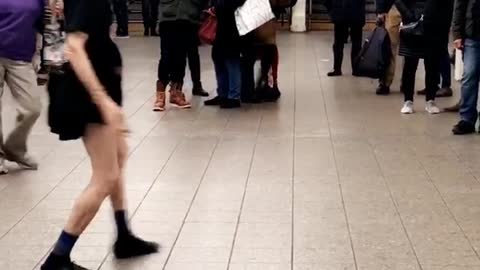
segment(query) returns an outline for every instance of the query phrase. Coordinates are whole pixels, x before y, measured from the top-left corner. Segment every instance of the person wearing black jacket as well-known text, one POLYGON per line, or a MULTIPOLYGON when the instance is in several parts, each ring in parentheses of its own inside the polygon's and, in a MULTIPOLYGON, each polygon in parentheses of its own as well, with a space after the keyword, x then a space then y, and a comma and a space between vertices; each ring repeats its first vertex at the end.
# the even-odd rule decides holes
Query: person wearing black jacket
POLYGON ((415 82, 415 77, 420 57, 424 59, 426 75, 425 77, 426 93, 426 111, 431 114, 436 114, 440 113, 440 109, 436 106, 435 99, 438 88, 438 79, 440 75, 440 67, 444 49, 448 43, 450 27, 453 10, 453 0, 397 0, 395 4, 402 16, 402 20, 405 25, 419 21, 423 17, 423 36, 409 36, 401 33, 400 50, 400 55, 405 57, 402 79, 402 90, 405 96, 405 102, 401 112, 405 114, 413 113, 413 101, 415 82))
POLYGON ((457 49, 463 50, 464 56, 464 72, 462 82, 461 96, 460 115, 461 120, 452 130, 454 134, 459 135, 474 133, 476 128, 476 123, 478 119, 478 111, 477 106, 480 76, 480 0, 457 0, 455 4, 453 24, 453 28, 454 44, 457 49))
POLYGON ((158 33, 156 29, 157 28, 158 20, 159 0, 142 0, 142 14, 144 26, 144 36, 158 36, 158 33))
POLYGON ((213 45, 212 52, 212 56, 214 64, 217 81, 217 88, 218 96, 204 103, 208 106, 220 106, 225 109, 237 108, 241 106, 241 83, 242 75, 241 71, 240 54, 241 50, 240 41, 240 36, 237 29, 234 14, 236 9, 244 4, 246 0, 213 0, 218 23, 217 28, 216 38, 213 45))
POLYGON ((363 27, 365 24, 365 13, 366 4, 365 0, 326 0, 325 4, 330 14, 331 19, 334 24, 334 35, 335 35, 333 48, 334 58, 334 69, 326 75, 331 76, 342 76, 342 70, 343 54, 344 46, 350 34, 352 44, 351 59, 353 68, 353 62, 360 52, 362 44, 362 35, 363 27))

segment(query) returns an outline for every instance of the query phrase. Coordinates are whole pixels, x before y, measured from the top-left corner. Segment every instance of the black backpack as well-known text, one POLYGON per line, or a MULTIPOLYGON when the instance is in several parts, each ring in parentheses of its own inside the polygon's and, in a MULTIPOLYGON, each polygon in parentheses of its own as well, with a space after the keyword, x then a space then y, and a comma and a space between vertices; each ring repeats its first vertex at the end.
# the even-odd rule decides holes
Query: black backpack
POLYGON ((392 54, 391 47, 391 42, 387 30, 382 26, 377 26, 373 32, 369 36, 366 40, 360 53, 354 61, 353 70, 354 76, 363 77, 367 77, 377 79, 383 78, 390 64, 392 54))

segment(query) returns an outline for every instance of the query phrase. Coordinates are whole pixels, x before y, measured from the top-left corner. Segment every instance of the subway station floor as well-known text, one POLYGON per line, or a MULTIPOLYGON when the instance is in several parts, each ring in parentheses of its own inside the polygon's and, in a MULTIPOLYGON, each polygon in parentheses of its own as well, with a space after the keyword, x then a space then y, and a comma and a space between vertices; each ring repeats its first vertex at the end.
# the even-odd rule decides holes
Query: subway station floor
MULTIPOLYGON (((453 137, 449 131, 458 118, 455 114, 428 115, 423 111, 424 101, 419 97, 416 106, 417 114, 405 116, 398 113, 403 102, 396 83, 391 97, 374 96, 374 80, 353 78, 346 63, 343 78, 328 78, 324 76, 331 66, 331 33, 286 34, 279 36, 281 57, 280 82, 283 95, 278 104, 250 105, 231 111, 203 107, 201 98, 193 98, 194 109, 186 111, 170 108, 164 113, 151 112, 159 50, 158 39, 134 38, 118 41, 125 59, 125 110, 132 133, 129 137, 131 153, 126 173, 129 211, 133 228, 142 237, 159 242, 163 246, 159 254, 131 261, 114 260, 110 249, 115 232, 108 201, 79 241, 72 255, 74 260, 92 269, 113 270, 454 270, 480 270, 480 136, 453 137)), ((80 141, 60 144, 49 132, 44 114, 36 126, 30 142, 32 153, 42 164, 38 171, 22 171, 10 163, 11 174, 0 177, 0 270, 36 270, 59 234, 76 197, 89 180, 90 166, 80 141)), ((214 75, 208 47, 202 47, 203 78, 206 89, 215 90, 214 75)), ((4 131, 10 130, 16 113, 7 90, 3 101, 4 131)), ((441 106, 453 104, 457 98, 439 100, 441 106)), ((417 88, 423 88, 420 71, 417 88)), ((186 82, 187 94, 191 84, 186 82)))

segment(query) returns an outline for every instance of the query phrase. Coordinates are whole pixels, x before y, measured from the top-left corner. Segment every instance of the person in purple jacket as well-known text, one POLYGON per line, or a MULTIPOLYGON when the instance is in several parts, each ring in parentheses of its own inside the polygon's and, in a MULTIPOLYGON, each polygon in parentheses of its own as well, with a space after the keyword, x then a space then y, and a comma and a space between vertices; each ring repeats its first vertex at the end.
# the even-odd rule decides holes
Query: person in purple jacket
MULTIPOLYGON (((0 6, 0 98, 3 94, 5 85, 9 88, 17 104, 17 110, 18 114, 15 128, 4 142, 3 133, 0 127, 0 173, 4 174, 9 172, 5 166, 5 160, 14 162, 27 169, 37 169, 38 165, 27 153, 27 139, 34 125, 40 114, 41 108, 41 103, 38 89, 34 86, 36 82, 36 76, 32 62, 33 57, 36 49, 36 35, 41 29, 41 22, 43 10, 43 0, 1 0, 0 6)), ((0 116, 0 126, 1 124, 1 114, 0 116)))

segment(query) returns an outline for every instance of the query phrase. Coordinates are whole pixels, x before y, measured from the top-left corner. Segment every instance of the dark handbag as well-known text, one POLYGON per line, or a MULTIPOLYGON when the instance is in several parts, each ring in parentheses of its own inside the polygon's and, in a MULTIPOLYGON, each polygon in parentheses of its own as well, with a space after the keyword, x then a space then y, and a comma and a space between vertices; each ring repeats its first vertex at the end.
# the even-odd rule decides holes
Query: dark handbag
POLYGON ((413 36, 423 36, 424 34, 424 16, 422 15, 418 21, 407 24, 402 24, 400 27, 400 31, 402 35, 413 36))
POLYGON ((218 23, 214 8, 211 8, 205 11, 206 17, 201 26, 198 34, 200 41, 204 44, 214 45, 213 44, 216 38, 217 29, 217 25, 218 23))
POLYGON ((390 64, 392 51, 391 50, 391 41, 388 33, 384 26, 378 25, 366 40, 359 55, 355 58, 353 66, 353 75, 359 77, 365 77, 377 79, 383 78, 390 64))

